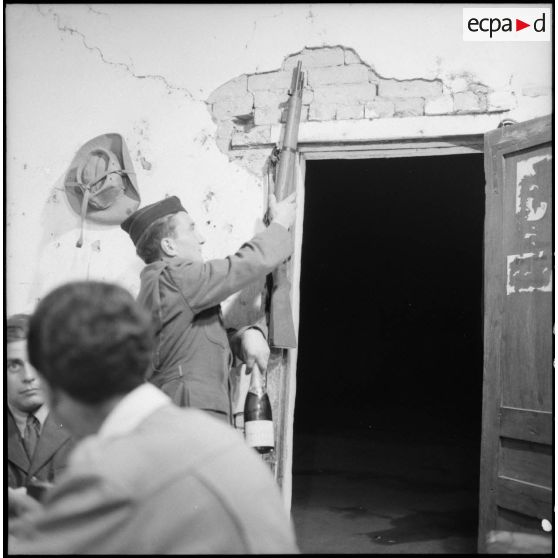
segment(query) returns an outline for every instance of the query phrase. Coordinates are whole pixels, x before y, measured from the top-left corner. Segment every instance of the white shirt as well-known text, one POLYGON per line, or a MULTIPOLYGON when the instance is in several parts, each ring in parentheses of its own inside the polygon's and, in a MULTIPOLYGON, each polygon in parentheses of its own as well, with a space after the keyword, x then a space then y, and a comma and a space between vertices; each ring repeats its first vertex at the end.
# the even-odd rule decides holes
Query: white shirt
POLYGON ((149 383, 144 383, 133 390, 123 397, 104 420, 97 434, 100 438, 104 438, 125 435, 132 431, 149 415, 162 406, 167 405, 171 402, 170 398, 159 389, 149 383))

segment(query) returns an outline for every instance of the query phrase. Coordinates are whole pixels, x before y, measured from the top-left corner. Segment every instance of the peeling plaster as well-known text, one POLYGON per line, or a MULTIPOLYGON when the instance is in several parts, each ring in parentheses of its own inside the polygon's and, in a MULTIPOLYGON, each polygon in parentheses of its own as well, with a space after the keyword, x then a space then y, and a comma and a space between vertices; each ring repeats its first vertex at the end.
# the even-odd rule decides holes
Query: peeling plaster
MULTIPOLYGON (((164 84, 169 94, 173 92, 177 92, 185 94, 189 99, 200 102, 204 100, 194 97, 188 89, 171 84, 164 76, 156 74, 136 74, 133 68, 133 61, 129 64, 122 62, 108 60, 100 47, 96 46, 91 46, 88 42, 85 34, 74 28, 68 26, 61 23, 59 14, 55 12, 52 8, 47 8, 45 13, 41 8, 41 4, 35 7, 42 17, 51 17, 55 23, 59 31, 75 36, 79 37, 85 48, 98 54, 102 62, 108 65, 123 69, 134 78, 143 80, 144 79, 160 81, 164 84)), ((108 14, 99 14, 103 16, 108 14)))
POLYGON ((141 156, 141 152, 138 149, 138 155, 140 162, 141 165, 144 170, 148 170, 148 171, 152 169, 152 165, 142 154, 141 156))
POLYGON ((209 206, 211 202, 214 198, 215 196, 215 192, 211 191, 209 191, 204 198, 202 202, 202 204, 206 213, 209 213, 209 206))
POLYGON ((507 256, 507 281, 506 290, 508 296, 515 293, 521 293, 537 291, 548 292, 552 292, 552 273, 549 260, 544 252, 541 251, 537 254, 533 253, 517 254, 507 256))

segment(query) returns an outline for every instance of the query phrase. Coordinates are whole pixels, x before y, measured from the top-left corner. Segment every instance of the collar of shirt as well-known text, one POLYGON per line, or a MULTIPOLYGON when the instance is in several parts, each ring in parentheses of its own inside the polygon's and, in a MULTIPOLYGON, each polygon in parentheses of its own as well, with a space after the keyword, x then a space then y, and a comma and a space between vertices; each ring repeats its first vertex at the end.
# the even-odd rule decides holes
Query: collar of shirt
MULTIPOLYGON (((23 439, 26 426, 27 419, 28 413, 23 412, 18 410, 11 406, 8 406, 11 412, 14 419, 19 432, 23 439)), ((46 404, 43 404, 39 409, 33 413, 39 422, 40 426, 39 432, 41 433, 45 422, 47 417, 49 413, 49 410, 46 404)))
POLYGON ((98 432, 97 436, 104 438, 125 435, 133 430, 148 416, 160 407, 168 404, 171 402, 170 398, 159 389, 149 383, 144 383, 130 392, 120 400, 105 419, 98 432))

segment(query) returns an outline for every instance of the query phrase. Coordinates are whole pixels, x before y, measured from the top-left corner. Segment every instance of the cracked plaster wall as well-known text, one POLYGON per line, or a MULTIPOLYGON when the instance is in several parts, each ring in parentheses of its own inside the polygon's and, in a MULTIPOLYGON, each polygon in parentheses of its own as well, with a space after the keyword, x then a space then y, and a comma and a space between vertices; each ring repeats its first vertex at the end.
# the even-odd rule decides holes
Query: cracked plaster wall
MULTIPOLYGON (((138 176, 143 205, 174 194, 181 196, 207 240, 206 257, 219 257, 232 252, 259 229, 264 209, 264 186, 261 175, 267 153, 252 153, 253 164, 241 165, 229 158, 223 140, 233 129, 232 117, 249 115, 259 121, 277 118, 277 95, 284 87, 262 86, 245 99, 242 110, 233 109, 217 114, 210 95, 230 80, 272 72, 289 62, 288 55, 312 46, 345 45, 343 62, 332 64, 337 72, 346 72, 347 61, 354 65, 350 88, 358 97, 363 80, 376 88, 371 100, 361 91, 365 119, 377 108, 383 118, 406 118, 405 111, 416 109, 399 82, 415 79, 427 88, 443 83, 442 95, 433 96, 434 110, 448 110, 447 87, 460 78, 467 94, 473 82, 492 90, 512 93, 519 109, 532 116, 549 112, 551 49, 547 43, 481 43, 464 43, 461 39, 461 5, 343 5, 341 17, 338 5, 114 5, 16 5, 6 7, 7 137, 6 231, 7 313, 32 310, 37 299, 58 283, 75 278, 97 278, 117 281, 136 293, 141 265, 127 236, 118 228, 87 224, 83 249, 74 248, 79 232, 79 218, 71 211, 62 187, 63 176, 76 150, 88 139, 105 132, 120 132, 127 142, 138 176), (389 104, 379 106, 378 98, 403 98, 398 114, 389 104), (256 95, 262 109, 256 113, 254 102, 256 95)), ((354 108, 324 99, 322 114, 310 91, 306 92, 307 118, 355 118, 354 108)), ((257 286, 240 301, 229 315, 232 322, 248 320, 258 310, 257 286)), ((332 87, 331 72, 314 68, 312 89, 332 87)), ((453 97, 453 110, 485 95, 484 91, 472 91, 475 97, 465 94, 459 102, 453 97)))

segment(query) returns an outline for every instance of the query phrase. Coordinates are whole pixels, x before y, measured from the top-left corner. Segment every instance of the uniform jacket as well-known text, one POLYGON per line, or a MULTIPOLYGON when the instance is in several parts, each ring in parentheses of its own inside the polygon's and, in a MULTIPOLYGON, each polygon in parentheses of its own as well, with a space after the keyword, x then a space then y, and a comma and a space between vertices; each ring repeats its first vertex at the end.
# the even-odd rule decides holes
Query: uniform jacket
POLYGON ((8 472, 8 486, 14 488, 26 486, 32 477, 42 481, 53 482, 66 466, 68 455, 73 446, 69 433, 63 426, 55 421, 51 413, 47 414, 35 452, 30 461, 28 457, 22 442, 20 433, 12 415, 8 410, 7 424, 8 472))
POLYGON ((249 448, 234 429, 199 410, 178 408, 169 401, 152 412, 126 435, 85 439, 74 449, 68 469, 46 500, 44 509, 28 519, 24 528, 19 531, 18 539, 10 538, 8 551, 13 554, 154 554, 298 553, 290 520, 270 471, 253 449, 249 448))
POLYGON ((138 302, 151 311, 156 327, 156 347, 153 357, 153 374, 150 380, 170 396, 172 400, 180 406, 188 406, 230 414, 228 387, 228 378, 231 352, 219 304, 229 296, 269 273, 291 254, 292 244, 290 233, 281 225, 272 223, 268 228, 243 245, 236 254, 223 259, 212 260, 205 262, 194 262, 176 258, 171 261, 158 261, 147 265, 142 271, 138 302))

